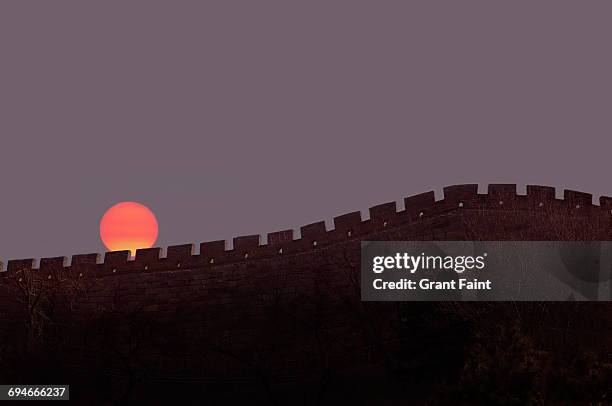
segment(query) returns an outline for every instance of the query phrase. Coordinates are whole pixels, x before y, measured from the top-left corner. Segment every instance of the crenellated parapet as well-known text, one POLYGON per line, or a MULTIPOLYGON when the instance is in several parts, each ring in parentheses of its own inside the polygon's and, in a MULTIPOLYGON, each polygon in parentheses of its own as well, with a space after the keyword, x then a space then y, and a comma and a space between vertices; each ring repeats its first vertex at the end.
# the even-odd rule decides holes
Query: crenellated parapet
POLYGON ((377 233, 399 227, 416 227, 430 219, 452 213, 476 211, 492 214, 513 211, 528 211, 535 214, 555 213, 564 216, 594 216, 600 219, 612 219, 612 197, 600 197, 598 206, 593 204, 591 194, 564 189, 562 199, 557 199, 555 188, 528 184, 525 194, 518 194, 516 184, 490 184, 486 193, 478 193, 478 184, 465 184, 444 187, 442 199, 436 200, 433 191, 404 198, 404 208, 399 211, 394 201, 369 208, 369 219, 363 219, 360 212, 356 211, 338 216, 333 219, 333 229, 328 230, 324 221, 302 226, 298 237, 293 230, 278 231, 267 234, 267 243, 263 245, 261 235, 240 236, 233 239, 233 246, 230 250, 225 240, 202 242, 197 248, 193 243, 168 247, 165 254, 161 248, 138 249, 135 258, 131 259, 128 251, 107 252, 103 255, 93 254, 73 255, 69 262, 67 257, 42 258, 37 266, 35 259, 10 260, 0 274, 6 277, 19 270, 38 270, 42 276, 69 270, 81 274, 94 273, 98 276, 138 272, 149 272, 212 267, 226 264, 287 256, 319 250, 344 241, 373 239, 377 233))

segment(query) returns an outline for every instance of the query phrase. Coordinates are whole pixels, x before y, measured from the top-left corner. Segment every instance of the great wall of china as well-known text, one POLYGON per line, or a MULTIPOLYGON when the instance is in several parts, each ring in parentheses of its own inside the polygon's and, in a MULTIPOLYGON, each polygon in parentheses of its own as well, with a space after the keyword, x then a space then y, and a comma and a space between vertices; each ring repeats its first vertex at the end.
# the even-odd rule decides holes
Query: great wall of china
MULTIPOLYGON (((595 206, 590 194, 566 190, 559 200, 553 187, 527 186, 526 195, 517 194, 516 185, 489 185, 487 194, 479 194, 477 184, 448 186, 441 201, 431 191, 404 199, 404 209, 398 212, 395 202, 373 206, 369 211, 369 219, 363 220, 359 211, 335 217, 330 231, 322 221, 302 227, 298 239, 292 230, 269 233, 263 246, 259 234, 234 238, 231 251, 225 241, 204 242, 196 255, 192 244, 168 247, 164 257, 160 248, 138 250, 133 261, 127 251, 106 253, 102 261, 98 254, 74 255, 68 266, 66 257, 42 258, 37 267, 34 260, 9 260, 0 280, 0 321, 2 340, 15 352, 49 348, 62 355, 61 362, 46 352, 49 364, 62 364, 65 372, 93 364, 107 376, 142 376, 146 382, 195 379, 205 383, 250 380, 262 383, 263 390, 247 383, 240 387, 252 396, 270 399, 270 390, 285 382, 308 382, 309 396, 319 396, 319 378, 333 371, 335 376, 353 376, 363 371, 410 368, 393 360, 407 340, 413 344, 433 339, 406 333, 406 309, 397 303, 361 303, 359 287, 360 240, 612 240, 612 197, 601 197, 595 206)), ((610 303, 580 304, 589 311, 580 314, 572 327, 581 329, 580 337, 552 338, 551 346, 577 342, 588 347, 609 346, 609 340, 601 341, 602 327, 609 336, 612 322, 610 303)), ((551 337, 567 320, 550 307, 545 307, 546 326, 540 333, 551 337)), ((450 353, 458 349, 442 339, 447 327, 441 325, 432 333, 450 353)), ((499 318, 500 327, 509 320, 502 304, 484 317, 499 318)), ((487 306, 474 304, 472 309, 483 309, 487 306)))
MULTIPOLYGON (((563 199, 555 198, 555 188, 529 185, 525 195, 517 194, 516 184, 490 184, 486 194, 477 194, 478 185, 470 184, 444 187, 444 199, 436 201, 433 191, 405 198, 405 210, 397 211, 395 202, 380 204, 369 209, 370 219, 362 220, 359 210, 334 218, 334 229, 327 230, 324 220, 300 228, 300 237, 296 239, 292 229, 267 234, 267 244, 261 245, 261 235, 240 236, 233 239, 233 249, 228 250, 226 240, 200 243, 199 254, 194 255, 195 248, 193 244, 188 244, 168 247, 166 257, 162 256, 162 248, 139 249, 134 260, 130 260, 128 251, 107 252, 101 262, 99 254, 73 255, 69 266, 67 257, 42 258, 37 268, 35 259, 9 260, 5 271, 9 274, 17 270, 37 269, 46 275, 56 271, 72 269, 87 272, 94 271, 101 276, 113 273, 165 271, 170 270, 215 267, 230 263, 258 261, 262 259, 271 260, 289 255, 314 253, 323 248, 351 240, 371 240, 391 229, 410 226, 409 234, 434 239, 466 239, 462 229, 455 224, 441 233, 444 227, 432 220, 472 213, 488 216, 498 213, 502 214, 528 212, 535 216, 554 216, 585 219, 610 222, 612 218, 612 197, 600 197, 598 205, 594 205, 590 194, 565 189, 563 199)), ((605 234, 606 229, 580 230, 573 229, 573 233, 579 232, 583 239, 603 239, 611 234, 605 234)), ((544 230, 540 230, 541 239, 554 238, 544 230)), ((492 239, 492 234, 475 236, 475 239, 492 239)), ((500 239, 513 237, 497 234, 500 239)), ((535 237, 537 233, 533 229, 530 233, 535 237)))

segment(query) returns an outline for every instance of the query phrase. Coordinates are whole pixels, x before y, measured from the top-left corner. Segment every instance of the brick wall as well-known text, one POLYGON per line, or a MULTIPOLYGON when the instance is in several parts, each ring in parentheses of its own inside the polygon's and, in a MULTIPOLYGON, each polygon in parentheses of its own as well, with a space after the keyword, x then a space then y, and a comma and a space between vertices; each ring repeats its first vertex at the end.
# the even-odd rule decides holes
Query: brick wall
MULTIPOLYGON (((196 255, 192 244, 168 247, 166 255, 158 248, 139 250, 132 261, 125 252, 77 255, 67 265, 67 258, 42 258, 37 268, 33 259, 9 261, 0 281, 0 321, 2 339, 21 352, 43 348, 61 355, 62 366, 68 369, 89 365, 111 374, 144 376, 148 379, 199 379, 206 382, 260 379, 266 385, 284 380, 315 379, 331 371, 389 368, 405 337, 401 303, 361 303, 359 293, 359 249, 361 240, 576 240, 610 240, 612 235, 612 198, 602 197, 596 206, 588 194, 565 190, 563 199, 556 199, 553 187, 528 186, 526 195, 517 195, 515 185, 490 185, 486 194, 477 194, 477 185, 458 185, 444 188, 444 199, 436 201, 433 192, 407 197, 403 211, 397 211, 394 202, 371 207, 368 220, 362 220, 359 211, 335 217, 333 230, 327 230, 324 221, 301 227, 301 237, 296 239, 292 230, 270 233, 264 246, 259 235, 234 238, 232 250, 227 250, 225 241, 204 242, 196 255)), ((581 322, 585 328, 611 322, 609 304, 594 304, 581 322)))

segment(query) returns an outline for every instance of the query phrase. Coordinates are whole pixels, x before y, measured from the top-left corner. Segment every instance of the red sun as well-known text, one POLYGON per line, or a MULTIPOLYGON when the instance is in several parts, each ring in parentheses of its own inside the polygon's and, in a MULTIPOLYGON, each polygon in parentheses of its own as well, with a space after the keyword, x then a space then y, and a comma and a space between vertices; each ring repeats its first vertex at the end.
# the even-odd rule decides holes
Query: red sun
POLYGON ((100 236, 107 249, 111 251, 129 250, 133 256, 138 248, 150 248, 155 244, 158 234, 158 224, 155 216, 152 211, 142 204, 135 202, 121 202, 108 209, 100 221, 100 236))

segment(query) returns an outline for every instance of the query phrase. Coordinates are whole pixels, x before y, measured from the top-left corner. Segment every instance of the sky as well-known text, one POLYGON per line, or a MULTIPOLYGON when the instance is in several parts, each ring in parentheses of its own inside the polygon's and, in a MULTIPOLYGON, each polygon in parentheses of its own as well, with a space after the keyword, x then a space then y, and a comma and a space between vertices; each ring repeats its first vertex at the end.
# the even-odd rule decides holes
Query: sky
POLYGON ((106 209, 119 201, 137 201, 149 207, 159 220, 159 246, 207 241, 293 228, 346 213, 432 189, 440 198, 442 186, 460 183, 478 183, 483 192, 488 183, 541 184, 612 196, 609 178, 612 119, 612 54, 610 50, 612 3, 600 1, 460 1, 307 1, 223 1, 215 2, 168 1, 40 2, 16 0, 0 2, 0 260, 105 252, 99 236, 99 222, 106 209))

